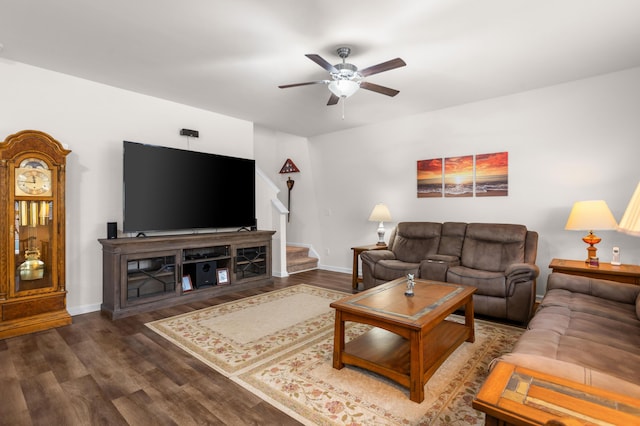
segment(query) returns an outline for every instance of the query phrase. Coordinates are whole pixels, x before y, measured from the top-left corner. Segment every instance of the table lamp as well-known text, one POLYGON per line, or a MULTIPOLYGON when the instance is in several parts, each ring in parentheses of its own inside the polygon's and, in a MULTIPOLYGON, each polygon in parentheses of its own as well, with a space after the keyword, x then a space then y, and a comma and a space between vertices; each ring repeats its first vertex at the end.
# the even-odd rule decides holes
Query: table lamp
POLYGON ((618 231, 635 236, 640 236, 640 182, 631 198, 623 216, 618 227, 618 231))
POLYGON ((385 240, 384 242, 385 229, 383 225, 383 221, 391 221, 392 219, 388 207, 384 204, 380 203, 380 204, 375 205, 369 217, 369 221, 380 222, 377 231, 378 237, 378 241, 376 245, 381 246, 386 245, 385 240))
POLYGON ((565 227, 566 230, 586 230, 590 233, 581 239, 590 246, 587 247, 588 255, 586 262, 587 264, 591 258, 596 258, 597 248, 594 246, 602 240, 594 234, 592 230, 613 230, 617 229, 617 222, 604 200, 591 200, 589 201, 583 201, 575 202, 571 211, 565 227))

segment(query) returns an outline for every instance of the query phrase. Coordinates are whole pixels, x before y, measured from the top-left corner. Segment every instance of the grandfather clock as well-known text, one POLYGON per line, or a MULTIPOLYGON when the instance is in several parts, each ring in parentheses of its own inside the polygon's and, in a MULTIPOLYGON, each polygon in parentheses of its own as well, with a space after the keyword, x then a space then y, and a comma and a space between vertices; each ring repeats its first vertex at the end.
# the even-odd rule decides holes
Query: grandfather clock
POLYGON ((4 210, 0 217, 0 339, 70 324, 72 319, 66 309, 65 266, 65 171, 66 157, 70 152, 48 134, 38 131, 26 130, 9 136, 0 145, 0 207, 4 210))

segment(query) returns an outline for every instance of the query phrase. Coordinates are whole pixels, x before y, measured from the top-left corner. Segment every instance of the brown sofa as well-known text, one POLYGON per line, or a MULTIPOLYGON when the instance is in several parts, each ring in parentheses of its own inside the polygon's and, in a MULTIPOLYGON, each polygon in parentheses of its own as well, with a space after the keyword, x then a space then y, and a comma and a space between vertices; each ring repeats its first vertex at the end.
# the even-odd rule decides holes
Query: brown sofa
POLYGON ((524 323, 530 319, 535 299, 536 279, 540 273, 536 264, 538 233, 528 230, 524 225, 506 224, 445 222, 400 222, 392 233, 387 250, 366 251, 361 254, 363 275, 363 284, 365 289, 405 276, 410 273, 419 278, 457 283, 477 287, 474 297, 475 313, 524 323))
POLYGON ((516 344, 512 352, 497 359, 581 383, 640 398, 640 286, 552 272, 548 279, 546 294, 524 333, 516 344))

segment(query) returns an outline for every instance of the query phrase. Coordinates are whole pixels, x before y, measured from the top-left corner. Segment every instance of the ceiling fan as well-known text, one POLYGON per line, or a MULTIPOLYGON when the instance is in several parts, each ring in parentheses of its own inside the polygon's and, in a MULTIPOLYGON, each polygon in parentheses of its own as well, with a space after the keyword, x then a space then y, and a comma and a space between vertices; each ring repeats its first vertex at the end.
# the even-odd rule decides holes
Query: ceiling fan
POLYGON ((350 55, 351 49, 347 47, 341 47, 337 49, 337 53, 342 59, 342 63, 333 65, 317 54, 306 54, 305 56, 313 61, 330 73, 331 79, 283 85, 277 86, 282 89, 293 87, 317 84, 327 84, 331 94, 327 105, 336 105, 340 99, 349 97, 361 88, 393 97, 400 92, 394 89, 364 81, 365 77, 405 66, 406 64, 402 59, 397 58, 360 70, 354 65, 346 62, 346 58, 350 55))

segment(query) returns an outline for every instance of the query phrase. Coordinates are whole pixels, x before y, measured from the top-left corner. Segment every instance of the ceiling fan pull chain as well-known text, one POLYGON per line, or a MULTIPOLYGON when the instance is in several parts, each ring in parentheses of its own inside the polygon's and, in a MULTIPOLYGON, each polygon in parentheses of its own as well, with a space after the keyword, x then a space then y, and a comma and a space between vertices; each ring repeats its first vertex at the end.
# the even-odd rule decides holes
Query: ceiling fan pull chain
POLYGON ((342 107, 342 120, 346 119, 345 118, 345 110, 346 98, 343 98, 342 107))

